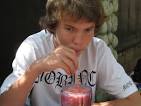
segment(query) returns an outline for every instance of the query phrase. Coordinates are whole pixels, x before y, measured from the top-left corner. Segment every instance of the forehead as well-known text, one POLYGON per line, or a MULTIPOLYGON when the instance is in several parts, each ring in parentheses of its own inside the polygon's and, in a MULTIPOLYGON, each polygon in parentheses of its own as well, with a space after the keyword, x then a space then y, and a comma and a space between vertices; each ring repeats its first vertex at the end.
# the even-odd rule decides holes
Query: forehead
POLYGON ((59 23, 62 24, 75 26, 80 25, 78 26, 83 25, 87 27, 88 26, 95 26, 95 22, 91 21, 86 20, 88 19, 83 18, 79 18, 71 16, 66 16, 62 18, 61 19, 59 23))

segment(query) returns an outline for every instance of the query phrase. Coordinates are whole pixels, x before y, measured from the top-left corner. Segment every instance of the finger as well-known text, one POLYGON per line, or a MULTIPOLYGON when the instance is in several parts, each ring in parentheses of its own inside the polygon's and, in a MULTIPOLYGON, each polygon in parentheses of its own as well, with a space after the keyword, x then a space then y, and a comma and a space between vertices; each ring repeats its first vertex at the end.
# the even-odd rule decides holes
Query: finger
POLYGON ((71 75, 71 73, 70 69, 62 59, 61 56, 62 58, 61 54, 56 54, 52 53, 49 57, 48 55, 47 62, 48 63, 50 67, 53 67, 51 69, 53 70, 57 68, 61 68, 65 70, 67 74, 71 75))
POLYGON ((75 70, 76 70, 75 65, 73 61, 67 57, 63 56, 60 57, 62 61, 65 65, 67 67, 68 67, 66 71, 68 71, 72 74, 74 74, 75 70))
POLYGON ((69 48, 65 48, 65 50, 64 55, 68 57, 68 58, 72 60, 72 61, 75 65, 76 70, 78 67, 78 58, 75 51, 74 50, 69 48))
POLYGON ((55 51, 56 54, 60 56, 61 55, 65 56, 66 57, 67 57, 72 60, 75 65, 76 70, 78 67, 78 60, 76 54, 76 52, 72 49, 68 48, 64 46, 59 46, 61 47, 58 47, 55 51))
POLYGON ((59 67, 63 69, 64 69, 64 70, 68 75, 72 75, 72 74, 69 67, 63 62, 62 63, 61 61, 60 66, 57 67, 59 67))

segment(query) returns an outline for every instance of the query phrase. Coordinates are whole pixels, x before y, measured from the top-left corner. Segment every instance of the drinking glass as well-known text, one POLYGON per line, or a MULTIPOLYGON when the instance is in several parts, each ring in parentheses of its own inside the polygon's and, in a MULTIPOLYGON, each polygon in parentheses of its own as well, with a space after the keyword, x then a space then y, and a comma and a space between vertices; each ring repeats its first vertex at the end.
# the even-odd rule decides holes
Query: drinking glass
POLYGON ((92 91, 90 87, 81 85, 79 84, 73 84, 75 85, 68 86, 63 88, 61 92, 61 106, 91 106, 92 96, 92 91))

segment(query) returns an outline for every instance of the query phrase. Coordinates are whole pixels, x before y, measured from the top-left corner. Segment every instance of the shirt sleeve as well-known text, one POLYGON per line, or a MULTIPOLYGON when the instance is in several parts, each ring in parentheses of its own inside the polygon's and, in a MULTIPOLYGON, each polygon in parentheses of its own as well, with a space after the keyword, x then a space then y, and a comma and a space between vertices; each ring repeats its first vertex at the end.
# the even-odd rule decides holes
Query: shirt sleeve
POLYGON ((137 91, 137 89, 133 81, 132 80, 126 73, 122 66, 117 62, 112 53, 109 47, 103 42, 99 47, 99 53, 100 53, 98 57, 99 57, 98 66, 98 86, 103 89, 107 91, 108 93, 113 95, 117 97, 118 98, 123 98, 127 97, 133 93, 137 91))

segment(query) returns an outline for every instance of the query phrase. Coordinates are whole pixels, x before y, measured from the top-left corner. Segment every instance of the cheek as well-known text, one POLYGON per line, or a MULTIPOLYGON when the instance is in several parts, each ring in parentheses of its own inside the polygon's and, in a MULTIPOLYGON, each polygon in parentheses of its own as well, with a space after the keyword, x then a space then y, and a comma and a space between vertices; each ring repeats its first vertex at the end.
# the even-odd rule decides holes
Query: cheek
POLYGON ((65 45, 67 45, 71 43, 71 39, 69 37, 65 36, 63 36, 61 40, 60 38, 61 43, 65 45))
POLYGON ((58 37, 60 42, 62 43, 60 44, 66 45, 70 45, 68 44, 72 43, 72 41, 73 37, 67 33, 63 31, 59 33, 58 32, 58 37))
POLYGON ((89 37, 86 37, 82 40, 84 41, 86 46, 87 46, 92 39, 92 36, 87 36, 89 37))

